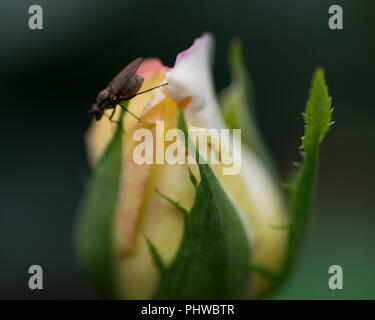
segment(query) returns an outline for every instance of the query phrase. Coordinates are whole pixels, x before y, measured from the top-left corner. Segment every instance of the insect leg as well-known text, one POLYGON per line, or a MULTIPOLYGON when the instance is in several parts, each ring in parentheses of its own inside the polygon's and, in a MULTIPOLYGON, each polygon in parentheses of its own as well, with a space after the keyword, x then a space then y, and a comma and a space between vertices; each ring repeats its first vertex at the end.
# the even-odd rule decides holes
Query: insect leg
POLYGON ((115 113, 116 107, 114 107, 112 112, 110 116, 108 116, 105 114, 111 122, 112 122, 119 125, 121 128, 122 130, 122 123, 120 121, 116 121, 112 119, 115 113))
POLYGON ((133 113, 128 110, 128 109, 122 106, 120 102, 117 104, 124 110, 128 112, 138 120, 140 120, 140 118, 133 113))
POLYGON ((114 107, 112 112, 110 116, 108 116, 105 112, 104 115, 112 122, 117 124, 121 124, 119 122, 112 119, 115 113, 116 108, 114 107))
POLYGON ((116 105, 113 109, 113 110, 110 116, 109 115, 109 120, 113 122, 116 122, 112 120, 113 116, 114 116, 116 109, 116 105))

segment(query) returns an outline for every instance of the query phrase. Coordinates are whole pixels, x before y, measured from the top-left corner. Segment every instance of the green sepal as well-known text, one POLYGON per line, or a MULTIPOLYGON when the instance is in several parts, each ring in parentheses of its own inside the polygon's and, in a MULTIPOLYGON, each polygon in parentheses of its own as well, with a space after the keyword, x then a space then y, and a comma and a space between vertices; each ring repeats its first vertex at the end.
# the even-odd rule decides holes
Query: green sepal
POLYGON ((262 265, 250 262, 249 264, 249 268, 256 273, 266 278, 273 280, 278 276, 272 271, 268 268, 262 265))
MULTIPOLYGON (((103 297, 108 298, 116 298, 113 273, 112 238, 112 220, 119 191, 120 179, 120 175, 122 167, 122 142, 123 130, 121 125, 117 125, 114 135, 105 150, 101 158, 95 167, 91 176, 87 182, 82 200, 79 207, 77 219, 75 222, 75 247, 77 257, 83 269, 94 286, 103 297)), ((121 124, 124 112, 121 110, 119 122, 121 124)))
POLYGON ((197 182, 196 178, 190 168, 188 166, 188 169, 189 177, 192 183, 195 187, 197 186, 197 182))
POLYGON ((163 198, 173 205, 175 207, 185 215, 189 214, 188 213, 188 211, 184 208, 177 202, 172 199, 166 195, 162 193, 157 189, 155 191, 163 198))
POLYGON ((289 232, 287 253, 284 266, 275 284, 276 287, 290 272, 299 244, 300 244, 306 228, 309 210, 311 205, 315 185, 318 166, 320 144, 328 130, 333 123, 331 120, 333 110, 331 107, 331 98, 329 97, 324 77, 324 72, 322 68, 318 68, 314 73, 309 96, 305 112, 303 116, 305 123, 305 133, 302 139, 302 143, 300 150, 303 158, 302 162, 294 163, 299 170, 294 182, 286 185, 291 192, 290 211, 291 211, 290 220, 290 224, 285 227, 289 232))
POLYGON ((220 93, 220 104, 223 110, 223 116, 227 126, 231 129, 241 129, 241 138, 254 154, 258 156, 272 173, 274 177, 277 177, 276 170, 269 152, 264 143, 257 125, 255 110, 255 92, 252 80, 247 70, 243 59, 241 43, 238 39, 233 40, 229 49, 229 63, 232 79, 232 83, 220 93))
POLYGON ((291 218, 289 244, 289 250, 291 255, 300 241, 305 229, 309 209, 311 204, 316 178, 316 173, 318 168, 319 154, 319 148, 322 141, 329 128, 333 123, 331 120, 333 110, 331 107, 331 99, 328 94, 327 88, 325 82, 323 69, 320 68, 315 71, 312 82, 310 93, 305 112, 303 116, 305 123, 305 133, 302 139, 301 151, 303 160, 299 167, 300 169, 292 190, 291 207, 291 218))
MULTIPOLYGON (((184 233, 178 250, 172 262, 162 270, 159 267, 160 279, 158 287, 153 297, 155 299, 237 299, 246 298, 249 292, 251 271, 248 265, 250 258, 250 241, 239 212, 218 180, 211 167, 207 164, 198 164, 201 179, 196 188, 195 201, 190 211, 185 217, 184 233)), ((178 127, 185 133, 185 142, 187 146, 188 133, 182 110, 180 109, 178 127)), ((157 248, 152 249, 156 251, 152 255, 156 264, 160 263, 156 259, 157 248)), ((189 150, 195 154, 199 157, 196 150, 189 150)))
POLYGON ((165 266, 161 258, 156 249, 152 243, 147 236, 144 236, 150 252, 152 256, 153 260, 157 267, 160 272, 162 272, 165 270, 165 266))

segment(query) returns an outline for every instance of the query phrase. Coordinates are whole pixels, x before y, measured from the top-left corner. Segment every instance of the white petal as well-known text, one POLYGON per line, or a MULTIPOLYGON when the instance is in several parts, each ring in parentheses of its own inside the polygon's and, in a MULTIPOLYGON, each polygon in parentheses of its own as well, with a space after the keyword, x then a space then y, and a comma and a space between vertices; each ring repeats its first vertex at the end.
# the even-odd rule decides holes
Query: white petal
POLYGON ((195 126, 220 129, 224 127, 219 108, 215 94, 212 77, 212 60, 214 41, 212 34, 207 33, 195 40, 194 44, 188 49, 180 53, 176 59, 175 66, 167 73, 168 89, 168 94, 176 101, 189 97, 191 98, 190 102, 186 109, 185 114, 187 120, 195 126))

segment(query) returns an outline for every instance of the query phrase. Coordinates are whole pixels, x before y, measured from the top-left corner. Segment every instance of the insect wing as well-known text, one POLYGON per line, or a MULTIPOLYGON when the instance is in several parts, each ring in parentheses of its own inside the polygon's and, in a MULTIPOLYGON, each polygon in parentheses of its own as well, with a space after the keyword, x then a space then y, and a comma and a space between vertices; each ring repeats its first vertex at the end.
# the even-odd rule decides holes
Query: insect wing
POLYGON ((116 95, 121 89, 126 82, 133 76, 141 64, 143 60, 143 58, 139 57, 131 62, 109 83, 108 87, 112 94, 116 95))

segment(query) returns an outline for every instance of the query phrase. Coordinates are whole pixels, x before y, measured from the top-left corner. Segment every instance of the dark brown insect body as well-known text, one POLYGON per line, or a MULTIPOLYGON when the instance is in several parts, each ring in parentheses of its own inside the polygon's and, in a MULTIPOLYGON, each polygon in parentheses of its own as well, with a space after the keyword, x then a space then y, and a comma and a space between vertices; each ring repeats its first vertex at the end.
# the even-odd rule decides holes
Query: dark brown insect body
POLYGON ((96 120, 100 120, 102 117, 106 109, 113 109, 112 117, 114 113, 116 106, 120 101, 124 100, 128 100, 136 96, 142 85, 144 80, 141 76, 136 75, 135 73, 141 64, 143 60, 142 58, 137 58, 129 64, 109 83, 107 87, 98 94, 96 101, 92 106, 89 112, 90 115, 95 116, 96 120))

